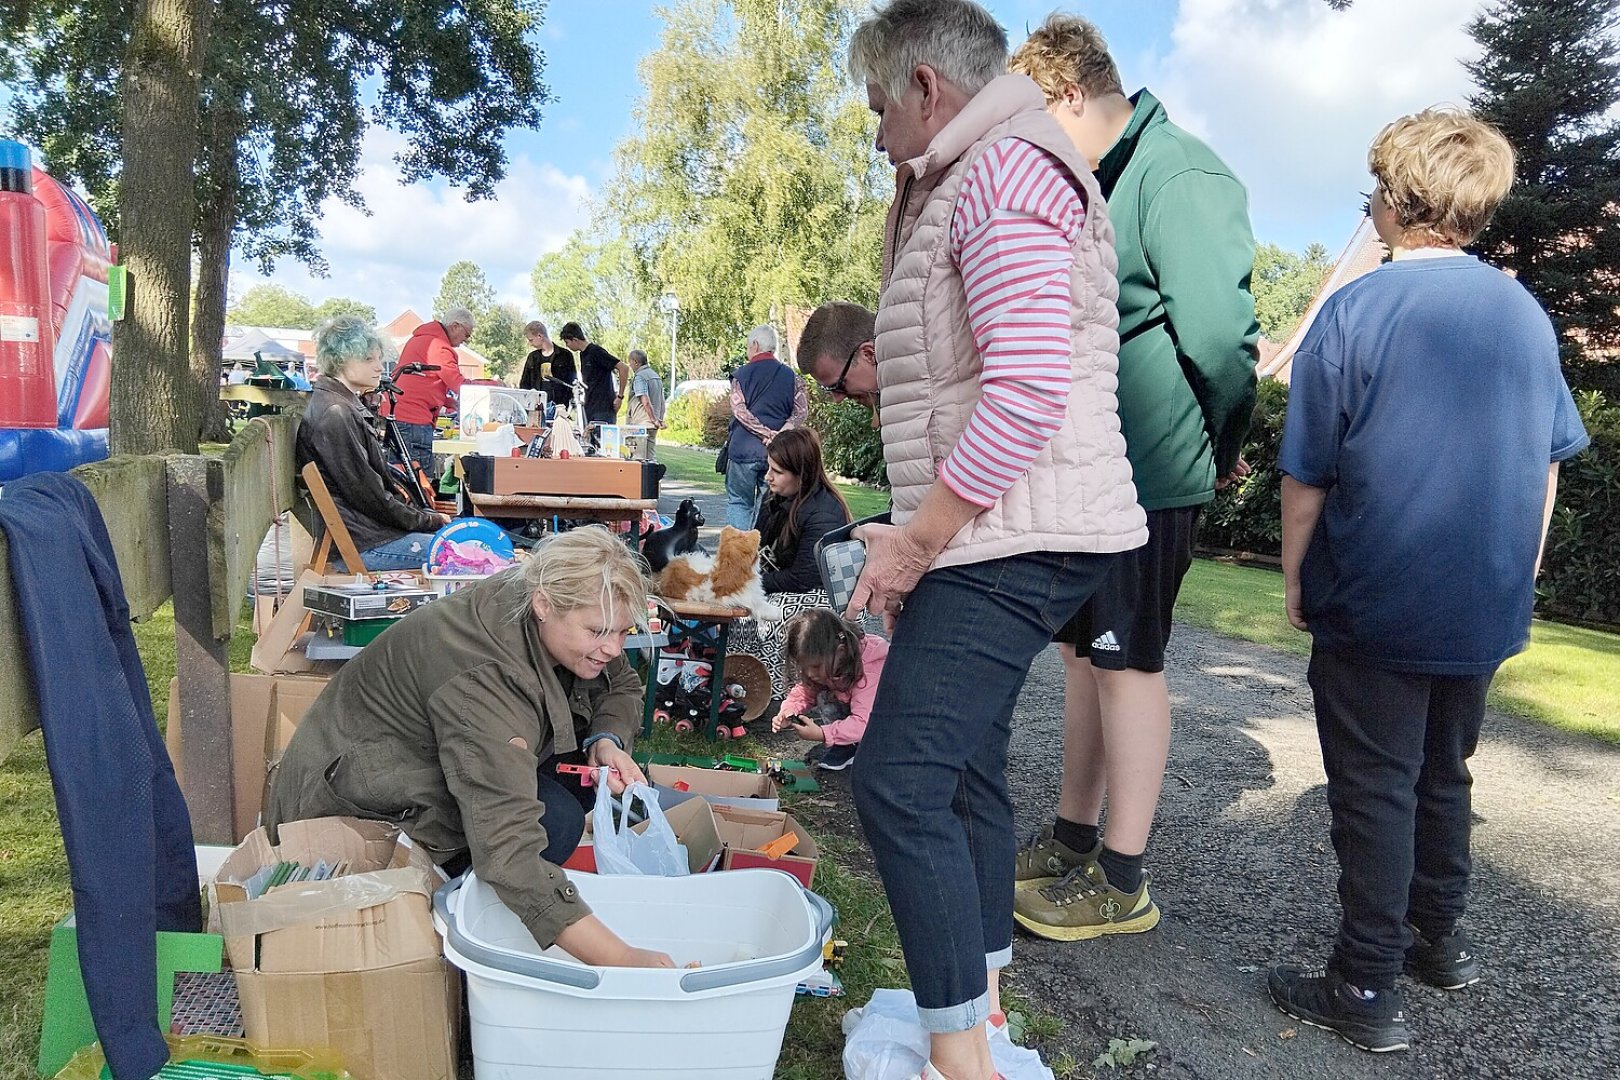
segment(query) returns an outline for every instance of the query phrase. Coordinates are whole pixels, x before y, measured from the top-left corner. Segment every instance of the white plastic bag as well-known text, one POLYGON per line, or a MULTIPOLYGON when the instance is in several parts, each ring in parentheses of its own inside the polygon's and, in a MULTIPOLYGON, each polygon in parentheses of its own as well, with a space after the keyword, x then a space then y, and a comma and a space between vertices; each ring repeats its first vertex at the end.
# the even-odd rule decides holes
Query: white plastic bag
POLYGON ((650 787, 640 784, 627 785, 622 796, 623 813, 619 822, 614 823, 613 800, 608 784, 609 769, 601 768, 596 776, 597 797, 593 813, 593 842, 598 873, 661 876, 685 876, 689 874, 687 854, 660 808, 657 793, 650 787), (629 812, 633 801, 640 801, 648 822, 641 831, 632 831, 629 812))
MULTIPOLYGON (((864 1008, 850 1011, 844 1018, 846 1041, 843 1058, 845 1080, 913 1080, 921 1073, 929 1051, 929 1034, 921 1027, 914 996, 910 990, 878 989, 864 1008)), ((1016 1046, 1002 1033, 988 1035, 992 1058, 997 1071, 1006 1080, 1055 1080, 1035 1051, 1016 1046)))

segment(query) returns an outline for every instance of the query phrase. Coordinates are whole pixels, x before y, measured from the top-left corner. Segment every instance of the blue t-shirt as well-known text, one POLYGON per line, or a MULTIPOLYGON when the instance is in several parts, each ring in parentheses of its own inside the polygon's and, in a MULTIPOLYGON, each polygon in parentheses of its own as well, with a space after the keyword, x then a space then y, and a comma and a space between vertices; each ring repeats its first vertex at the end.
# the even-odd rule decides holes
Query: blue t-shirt
POLYGON ((1317 647, 1387 669, 1439 675, 1484 675, 1525 646, 1534 597, 1532 574, 1540 540, 1548 465, 1577 453, 1589 442, 1560 369, 1556 336, 1546 314, 1520 283, 1470 256, 1411 259, 1387 264, 1331 295, 1295 356, 1279 468, 1298 481, 1329 490, 1301 571, 1302 608, 1317 647))

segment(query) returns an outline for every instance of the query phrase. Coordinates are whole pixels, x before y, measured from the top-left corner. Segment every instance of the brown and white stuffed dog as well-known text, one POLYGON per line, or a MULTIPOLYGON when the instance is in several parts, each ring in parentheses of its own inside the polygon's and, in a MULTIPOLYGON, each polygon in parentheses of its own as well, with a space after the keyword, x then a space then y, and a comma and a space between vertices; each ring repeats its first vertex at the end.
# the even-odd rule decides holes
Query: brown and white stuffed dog
POLYGON ((673 557, 657 577, 658 593, 666 600, 685 600, 746 609, 760 623, 781 622, 782 609, 767 599, 759 569, 760 533, 756 530, 742 531, 726 525, 721 531, 717 553, 692 552, 673 557))

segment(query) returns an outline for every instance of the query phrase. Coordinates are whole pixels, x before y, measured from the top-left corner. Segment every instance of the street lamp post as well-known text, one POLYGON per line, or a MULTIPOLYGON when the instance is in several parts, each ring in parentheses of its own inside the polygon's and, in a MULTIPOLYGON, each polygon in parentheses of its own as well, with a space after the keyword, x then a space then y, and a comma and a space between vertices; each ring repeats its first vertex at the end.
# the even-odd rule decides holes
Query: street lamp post
POLYGON ((671 291, 667 291, 660 297, 660 306, 670 317, 671 354, 670 359, 670 392, 673 393, 677 380, 677 362, 676 358, 679 305, 678 297, 671 291))

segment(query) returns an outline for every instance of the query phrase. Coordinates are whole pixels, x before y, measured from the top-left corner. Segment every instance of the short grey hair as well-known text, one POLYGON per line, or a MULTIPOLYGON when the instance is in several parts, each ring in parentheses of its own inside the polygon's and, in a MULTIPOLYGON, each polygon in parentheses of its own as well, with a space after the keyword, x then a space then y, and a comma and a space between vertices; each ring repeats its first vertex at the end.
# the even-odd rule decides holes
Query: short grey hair
POLYGON ((315 360, 320 375, 333 378, 340 378, 345 365, 352 361, 366 359, 375 348, 385 356, 389 353, 387 346, 371 323, 358 315, 338 315, 322 323, 315 332, 316 352, 315 360))
POLYGON ((972 0, 892 0, 863 21, 854 32, 848 48, 848 71, 857 82, 877 84, 892 102, 904 97, 917 65, 929 65, 946 81, 970 95, 975 95, 993 79, 1007 72, 1008 44, 1005 30, 985 8, 972 0))
POLYGON ((647 365, 648 361, 647 355, 644 350, 638 349, 633 349, 628 351, 628 359, 633 363, 639 361, 639 366, 643 366, 647 365))
POLYGON ((524 334, 535 335, 550 338, 546 324, 540 320, 532 320, 527 323, 524 328, 524 334))
POLYGON ((747 348, 749 355, 756 355, 762 353, 776 354, 778 343, 778 337, 774 328, 767 324, 763 324, 750 331, 747 340, 747 348))
POLYGON ((446 310, 439 321, 447 328, 451 326, 460 325, 471 331, 476 327, 476 321, 473 315, 466 307, 458 306, 446 310))

